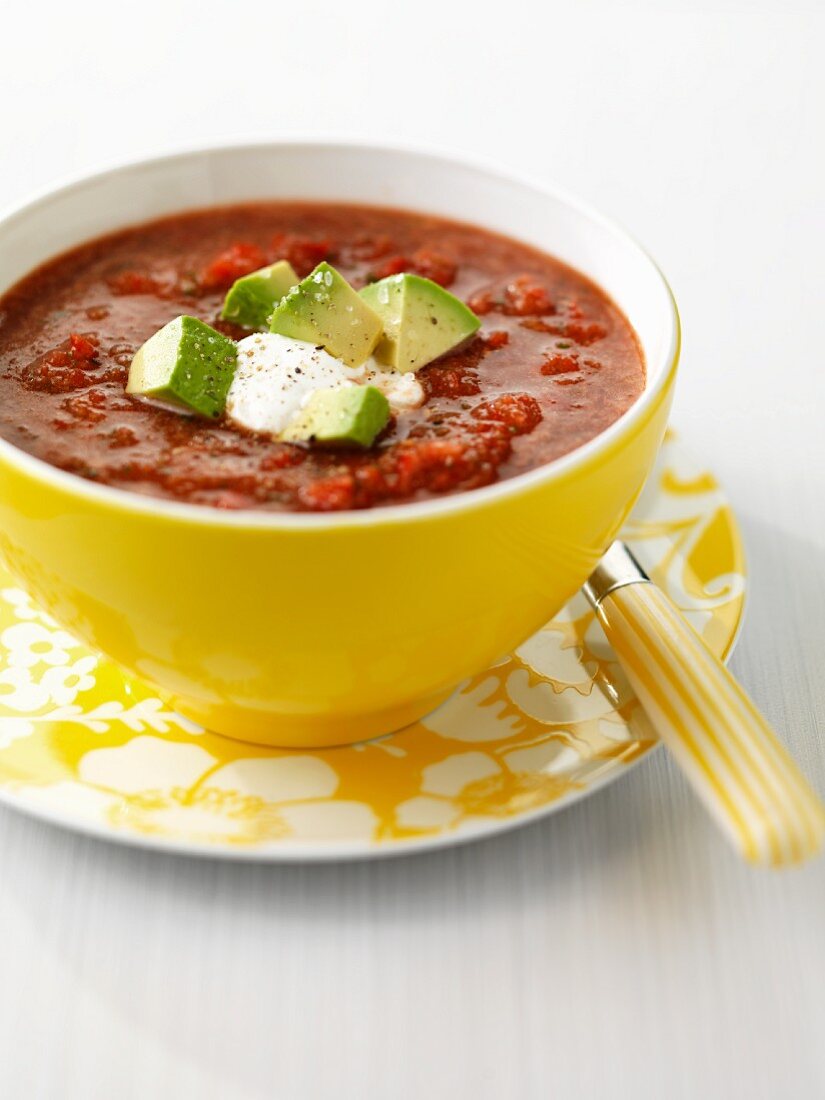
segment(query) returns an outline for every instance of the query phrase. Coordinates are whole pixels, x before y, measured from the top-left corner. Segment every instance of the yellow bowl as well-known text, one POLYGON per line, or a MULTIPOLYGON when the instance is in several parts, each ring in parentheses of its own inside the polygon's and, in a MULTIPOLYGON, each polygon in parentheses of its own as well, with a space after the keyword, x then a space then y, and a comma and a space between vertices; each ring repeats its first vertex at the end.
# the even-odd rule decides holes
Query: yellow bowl
POLYGON ((558 610, 585 580, 639 495, 664 433, 678 360, 679 320, 669 288, 650 258, 620 230, 574 200, 484 168, 408 150, 299 142, 202 150, 118 168, 51 192, 0 219, 0 287, 5 288, 50 255, 122 224, 196 206, 258 198, 326 198, 410 207, 468 220, 520 238, 557 255, 597 281, 623 309, 639 335, 647 360, 648 382, 638 402, 606 432, 564 458, 500 484, 438 500, 333 516, 226 513, 128 494, 63 473, 0 440, 0 547, 11 569, 59 623, 152 684, 182 712, 211 729, 249 742, 302 747, 341 744, 392 731, 428 713, 459 683, 520 643, 558 610))

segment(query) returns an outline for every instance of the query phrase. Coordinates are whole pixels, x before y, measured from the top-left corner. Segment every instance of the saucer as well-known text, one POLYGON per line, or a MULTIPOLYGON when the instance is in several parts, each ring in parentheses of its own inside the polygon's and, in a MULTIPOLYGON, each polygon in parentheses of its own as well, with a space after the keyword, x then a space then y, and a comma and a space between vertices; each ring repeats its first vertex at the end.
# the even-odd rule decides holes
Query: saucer
MULTIPOLYGON (((233 859, 313 861, 383 856, 448 845, 509 829, 561 809, 623 775, 658 743, 586 601, 580 594, 538 633, 486 671, 463 683, 446 703, 420 722, 389 736, 350 746, 313 751, 271 750, 210 734, 171 710, 151 689, 78 642, 39 609, 6 571, 0 569, 0 802, 53 823, 115 841, 163 850, 233 859)), ((621 535, 650 574, 671 597, 717 655, 728 656, 742 617, 746 580, 740 534, 732 511, 714 476, 669 433, 644 493, 621 535)))

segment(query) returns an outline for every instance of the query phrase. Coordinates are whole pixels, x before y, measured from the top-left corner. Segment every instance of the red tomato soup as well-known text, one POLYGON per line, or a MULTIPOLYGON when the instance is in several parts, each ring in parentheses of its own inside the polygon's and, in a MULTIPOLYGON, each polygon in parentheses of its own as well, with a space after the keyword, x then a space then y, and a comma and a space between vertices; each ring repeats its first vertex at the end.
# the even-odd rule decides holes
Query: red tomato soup
POLYGON ((472 226, 404 211, 336 204, 264 203, 193 211, 99 238, 52 260, 21 281, 0 300, 0 436, 56 467, 93 481, 142 494, 220 508, 277 511, 333 511, 430 498, 482 486, 536 468, 587 442, 615 421, 641 394, 646 379, 642 354, 634 332, 621 312, 596 285, 559 261, 528 246, 472 226), (235 279, 279 258, 287 258, 301 277, 326 258, 356 287, 400 271, 420 274, 446 287, 479 315, 483 326, 469 342, 417 372, 427 399, 420 408, 396 414, 369 450, 322 449, 252 434, 223 420, 205 421, 125 393, 131 357, 144 341, 179 313, 195 316, 237 340, 249 333, 219 319, 225 292, 235 279))

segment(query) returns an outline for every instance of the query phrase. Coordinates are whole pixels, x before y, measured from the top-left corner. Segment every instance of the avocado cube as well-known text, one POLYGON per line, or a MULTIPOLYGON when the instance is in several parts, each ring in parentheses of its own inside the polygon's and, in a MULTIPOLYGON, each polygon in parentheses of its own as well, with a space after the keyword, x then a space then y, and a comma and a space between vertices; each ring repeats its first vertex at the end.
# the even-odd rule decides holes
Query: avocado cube
POLYGON ((220 416, 225 406, 227 393, 233 379, 237 363, 237 349, 235 343, 200 320, 189 316, 179 316, 157 332, 135 353, 130 369, 126 392, 153 398, 213 418, 220 416))
POLYGON ((281 260, 275 263, 244 276, 235 281, 226 295, 221 314, 222 319, 228 320, 247 328, 266 330, 269 317, 275 306, 289 290, 300 281, 289 261, 281 260))
POLYGON ((455 347, 478 330, 481 322, 466 305, 439 285, 423 277, 407 273, 391 276, 369 285, 360 291, 360 296, 379 316, 383 323, 384 335, 375 351, 375 359, 401 372, 416 371, 455 347))
POLYGON ((382 323, 380 318, 336 270, 323 261, 281 300, 272 313, 269 325, 270 332, 305 341, 324 347, 329 353, 351 367, 358 367, 370 357, 382 334, 382 323))
POLYGON ((282 434, 283 440, 369 447, 388 422, 390 410, 387 398, 380 390, 372 386, 349 385, 341 388, 316 390, 304 408, 282 434))

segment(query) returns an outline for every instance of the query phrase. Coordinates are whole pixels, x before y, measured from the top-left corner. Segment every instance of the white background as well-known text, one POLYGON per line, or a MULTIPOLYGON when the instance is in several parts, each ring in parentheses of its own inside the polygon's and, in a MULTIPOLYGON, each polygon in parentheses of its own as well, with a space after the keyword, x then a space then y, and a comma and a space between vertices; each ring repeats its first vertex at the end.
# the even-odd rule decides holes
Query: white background
MULTIPOLYGON (((573 1097, 775 1098, 825 1096, 825 876, 822 863, 780 876, 746 870, 729 854, 661 752, 620 783, 557 817, 497 840, 393 863, 319 868, 230 867, 121 850, 0 812, 0 1094, 6 1098, 194 1097, 198 1100, 573 1097)), ((271 1, 23 4, 4 8, 0 98, 0 203, 16 201, 60 177, 105 163, 218 138, 327 134, 401 140, 486 158, 558 183, 618 218, 652 251, 671 280, 683 313, 686 349, 673 421, 723 479, 740 516, 749 551, 752 583, 749 618, 733 667, 786 737, 813 782, 825 794, 825 355, 823 349, 825 22, 822 5, 719 0, 476 4, 403 0, 271 1)))

